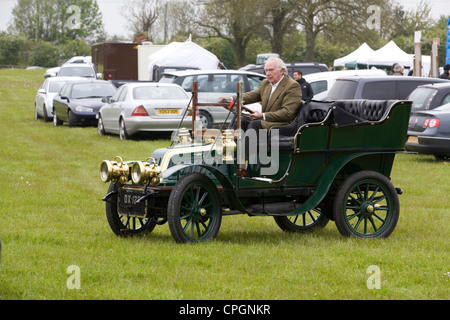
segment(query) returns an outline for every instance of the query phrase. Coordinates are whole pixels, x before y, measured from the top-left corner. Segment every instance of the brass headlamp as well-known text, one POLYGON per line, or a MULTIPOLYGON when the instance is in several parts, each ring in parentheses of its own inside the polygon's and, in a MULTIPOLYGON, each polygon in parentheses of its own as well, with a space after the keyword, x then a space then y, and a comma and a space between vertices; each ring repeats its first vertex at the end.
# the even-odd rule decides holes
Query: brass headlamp
POLYGON ((161 169, 156 163, 156 159, 149 157, 145 162, 139 161, 135 162, 132 167, 132 171, 131 176, 134 183, 141 183, 154 185, 158 185, 161 181, 160 175, 161 169))
POLYGON ((117 182, 124 184, 128 181, 129 170, 129 166, 123 162, 123 159, 119 156, 114 158, 121 161, 113 161, 105 160, 101 163, 100 170, 100 174, 101 180, 105 182, 105 183, 110 181, 117 182))

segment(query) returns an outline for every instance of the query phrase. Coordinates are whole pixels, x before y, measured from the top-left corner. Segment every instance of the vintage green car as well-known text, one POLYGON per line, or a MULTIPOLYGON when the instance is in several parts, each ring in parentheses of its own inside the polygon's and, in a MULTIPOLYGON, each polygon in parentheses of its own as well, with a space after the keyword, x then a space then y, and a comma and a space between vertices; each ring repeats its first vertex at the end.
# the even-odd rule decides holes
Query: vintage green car
MULTIPOLYGON (((175 242, 199 242, 214 239, 218 234, 223 215, 244 214, 264 217, 273 216, 278 226, 286 232, 306 232, 323 227, 332 219, 342 235, 363 238, 375 238, 388 237, 396 227, 400 208, 398 195, 403 191, 390 183, 390 175, 396 153, 403 152, 406 141, 411 102, 405 101, 355 100, 319 102, 315 101, 302 105, 295 120, 288 126, 272 128, 269 132, 264 131, 254 140, 240 129, 243 105, 237 84, 238 97, 230 107, 237 115, 237 130, 192 130, 180 129, 169 147, 157 150, 144 161, 125 161, 119 156, 112 161, 106 160, 101 163, 100 173, 102 181, 111 183, 104 199, 106 203, 106 216, 112 231, 119 236, 125 236, 151 232, 157 226, 167 222, 175 242)), ((196 83, 194 83, 192 108, 194 114, 199 105, 196 96, 196 83)))

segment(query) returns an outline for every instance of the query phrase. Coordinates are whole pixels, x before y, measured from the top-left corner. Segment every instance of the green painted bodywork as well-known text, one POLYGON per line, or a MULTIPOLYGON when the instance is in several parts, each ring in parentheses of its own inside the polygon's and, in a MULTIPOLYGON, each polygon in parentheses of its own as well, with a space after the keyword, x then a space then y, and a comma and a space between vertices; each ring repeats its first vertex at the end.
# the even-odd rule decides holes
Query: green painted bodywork
MULTIPOLYGON (((318 206, 326 196, 334 183, 339 183, 351 174, 363 170, 372 170, 389 177, 394 162, 395 154, 403 151, 407 136, 407 132, 411 103, 407 101, 398 101, 393 104, 382 120, 374 122, 360 122, 350 125, 340 126, 334 122, 333 116, 330 111, 326 118, 321 122, 301 126, 294 138, 293 150, 279 150, 279 171, 271 176, 257 176, 238 177, 238 167, 234 162, 221 164, 214 164, 196 163, 192 160, 183 164, 170 166, 162 173, 163 187, 171 187, 177 182, 181 175, 191 172, 202 172, 208 175, 217 185, 222 187, 222 196, 226 199, 230 209, 253 215, 268 215, 264 212, 248 212, 240 197, 243 191, 251 191, 258 192, 266 190, 303 189, 307 189, 310 194, 302 204, 294 210, 284 214, 293 216, 309 211, 318 206)), ((168 151, 174 148, 157 149, 152 156, 159 162, 168 151)), ((174 147, 177 148, 192 148, 192 145, 174 147)))

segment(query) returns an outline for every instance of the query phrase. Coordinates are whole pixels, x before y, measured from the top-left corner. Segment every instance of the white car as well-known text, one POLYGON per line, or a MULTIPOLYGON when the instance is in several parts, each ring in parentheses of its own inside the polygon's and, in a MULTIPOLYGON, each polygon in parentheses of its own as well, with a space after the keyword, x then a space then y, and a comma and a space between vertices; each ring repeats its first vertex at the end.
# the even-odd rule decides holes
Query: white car
POLYGON ((350 76, 362 76, 366 75, 370 76, 377 75, 386 75, 386 72, 384 70, 376 69, 361 69, 357 70, 346 70, 338 71, 322 72, 304 75, 303 77, 311 86, 313 90, 314 96, 312 100, 323 101, 327 98, 328 92, 338 78, 342 78, 350 76))
POLYGON ((98 114, 98 132, 101 136, 107 133, 114 134, 118 134, 122 140, 127 139, 134 135, 139 133, 162 132, 172 132, 177 129, 180 123, 181 119, 183 119, 182 127, 192 129, 192 118, 186 110, 191 99, 184 89, 175 84, 147 83, 149 82, 142 83, 132 82, 120 86, 118 90, 109 100, 107 104, 103 105, 98 114))
POLYGON ((37 92, 35 100, 35 119, 43 118, 46 121, 51 121, 53 118, 53 112, 52 114, 53 106, 53 99, 59 91, 63 85, 69 81, 81 80, 84 78, 76 77, 50 77, 45 80, 40 87, 37 92))

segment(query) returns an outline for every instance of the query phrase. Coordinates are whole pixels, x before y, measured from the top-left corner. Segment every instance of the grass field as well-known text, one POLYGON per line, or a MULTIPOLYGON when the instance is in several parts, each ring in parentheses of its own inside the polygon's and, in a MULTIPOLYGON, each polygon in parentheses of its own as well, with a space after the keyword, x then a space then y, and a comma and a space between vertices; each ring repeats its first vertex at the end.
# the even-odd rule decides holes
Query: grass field
POLYGON ((118 238, 110 230, 106 220, 103 200, 107 187, 99 178, 100 161, 120 155, 129 160, 142 160, 150 156, 154 149, 167 146, 168 140, 122 141, 116 136, 98 136, 95 128, 70 128, 66 125, 59 127, 34 119, 34 97, 43 79, 43 71, 0 70, 0 238, 2 243, 0 273, 0 299, 58 300, 63 299, 270 299, 279 300, 316 299, 381 299, 448 300, 450 296, 449 222, 450 214, 450 163, 436 162, 432 156, 404 154, 397 156, 392 175, 393 184, 406 192, 400 196, 401 210, 399 223, 390 238, 381 240, 363 240, 343 238, 332 221, 321 231, 306 235, 288 234, 281 231, 272 218, 225 216, 216 241, 193 245, 178 245, 172 239, 167 224, 158 227, 148 237, 118 238), (372 265, 381 271, 379 289, 369 285, 372 278, 372 265), (78 274, 80 282, 73 281, 78 274))

